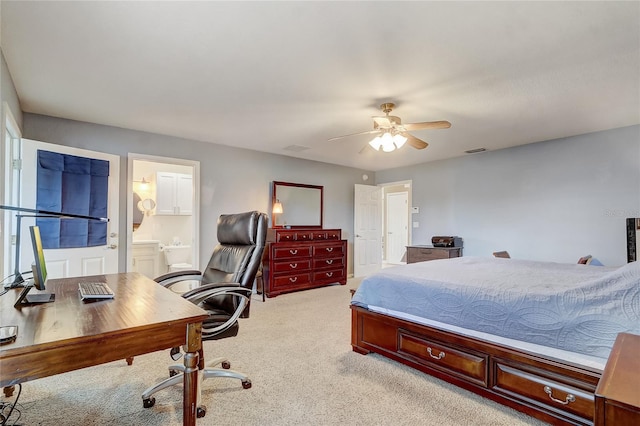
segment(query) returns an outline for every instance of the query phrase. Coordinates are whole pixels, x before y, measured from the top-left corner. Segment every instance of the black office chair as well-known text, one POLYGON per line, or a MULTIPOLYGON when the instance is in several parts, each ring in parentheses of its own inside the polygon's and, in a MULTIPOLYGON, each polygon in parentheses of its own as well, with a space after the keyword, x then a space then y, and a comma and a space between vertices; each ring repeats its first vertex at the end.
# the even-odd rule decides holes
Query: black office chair
MULTIPOLYGON (((158 283, 168 288, 180 282, 197 280, 201 283, 198 287, 181 295, 209 312, 209 318, 203 322, 202 333, 202 340, 216 340, 237 335, 238 331, 238 317, 246 318, 249 314, 250 299, 255 278, 258 271, 264 249, 268 223, 266 214, 253 211, 239 214, 221 215, 218 221, 217 236, 219 243, 215 248, 206 269, 202 273, 196 270, 172 272, 155 279, 158 283)), ((251 388, 251 380, 242 373, 231 370, 229 361, 225 358, 217 358, 207 363, 205 367, 202 349, 199 354, 199 395, 202 381, 211 377, 227 377, 240 379, 244 389, 251 388), (223 368, 210 368, 220 364, 223 368)), ((183 383, 184 365, 173 365, 169 367, 170 377, 144 391, 142 395, 144 408, 152 407, 155 403, 153 394, 170 386, 183 383)), ((197 417, 203 417, 206 413, 206 407, 202 406, 198 395, 197 417)), ((174 361, 181 357, 180 348, 173 348, 170 355, 174 361)))

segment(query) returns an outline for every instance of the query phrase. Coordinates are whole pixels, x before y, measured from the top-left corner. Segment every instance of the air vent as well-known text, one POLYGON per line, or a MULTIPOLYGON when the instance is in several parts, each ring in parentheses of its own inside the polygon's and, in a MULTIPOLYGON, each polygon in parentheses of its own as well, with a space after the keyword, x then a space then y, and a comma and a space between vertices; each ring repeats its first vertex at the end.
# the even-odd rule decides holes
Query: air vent
POLYGON ((309 147, 297 145, 291 145, 284 148, 282 149, 295 152, 299 152, 304 151, 310 149, 309 147))
POLYGON ((473 149, 465 151, 465 153, 471 154, 476 153, 484 152, 488 150, 485 148, 475 148, 477 149, 473 149))

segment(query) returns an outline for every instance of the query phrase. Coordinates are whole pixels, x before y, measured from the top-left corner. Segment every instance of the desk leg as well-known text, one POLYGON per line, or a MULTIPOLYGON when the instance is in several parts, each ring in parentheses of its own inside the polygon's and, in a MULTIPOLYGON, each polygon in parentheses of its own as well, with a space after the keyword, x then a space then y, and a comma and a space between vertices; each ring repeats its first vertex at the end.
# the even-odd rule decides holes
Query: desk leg
POLYGON ((198 361, 199 357, 198 352, 201 348, 201 333, 202 323, 187 325, 187 343, 184 348, 185 352, 184 359, 185 370, 183 376, 184 380, 183 393, 183 425, 188 426, 196 426, 197 413, 198 377, 198 361))

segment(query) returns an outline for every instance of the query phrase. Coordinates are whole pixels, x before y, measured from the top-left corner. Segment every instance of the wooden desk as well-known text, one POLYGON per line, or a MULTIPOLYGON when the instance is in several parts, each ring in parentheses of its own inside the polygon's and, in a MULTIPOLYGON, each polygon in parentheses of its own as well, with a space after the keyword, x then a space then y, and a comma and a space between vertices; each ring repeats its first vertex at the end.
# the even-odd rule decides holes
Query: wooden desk
POLYGON ((611 425, 616 426, 631 426, 640 425, 640 336, 627 333, 620 333, 617 337, 595 393, 595 426, 611 425))
POLYGON ((0 346, 0 387, 9 386, 35 379, 110 362, 181 345, 186 352, 184 362, 187 369, 184 376, 183 425, 195 425, 196 415, 198 351, 201 347, 201 333, 202 321, 208 316, 205 311, 139 273, 125 273, 86 277, 47 280, 47 291, 55 293, 55 302, 16 309, 13 305, 19 293, 19 289, 0 297, 0 325, 18 325, 18 334, 15 342, 0 346), (78 282, 89 280, 106 282, 116 295, 114 299, 89 303, 81 302, 78 292, 78 282))

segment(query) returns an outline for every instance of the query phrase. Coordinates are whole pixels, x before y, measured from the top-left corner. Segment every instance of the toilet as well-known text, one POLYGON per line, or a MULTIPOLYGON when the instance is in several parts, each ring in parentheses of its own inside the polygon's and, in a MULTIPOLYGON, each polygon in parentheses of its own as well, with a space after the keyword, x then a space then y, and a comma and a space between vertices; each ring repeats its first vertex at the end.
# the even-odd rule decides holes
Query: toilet
POLYGON ((168 272, 171 272, 194 269, 191 261, 191 249, 190 245, 166 245, 163 249, 165 256, 166 264, 168 268, 168 272))

